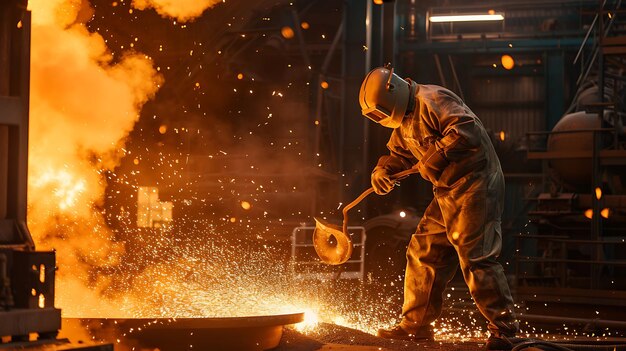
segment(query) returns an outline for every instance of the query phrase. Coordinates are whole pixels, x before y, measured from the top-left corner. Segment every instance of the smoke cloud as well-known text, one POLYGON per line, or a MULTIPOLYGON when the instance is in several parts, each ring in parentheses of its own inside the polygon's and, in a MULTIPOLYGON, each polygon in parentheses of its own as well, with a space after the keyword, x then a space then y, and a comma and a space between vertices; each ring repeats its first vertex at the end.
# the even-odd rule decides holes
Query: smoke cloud
POLYGON ((123 155, 124 141, 138 119, 141 106, 156 93, 162 81, 150 60, 140 53, 128 52, 116 61, 99 34, 90 32, 82 22, 91 9, 87 1, 75 0, 31 0, 29 4, 32 14, 30 137, 29 164, 29 195, 28 224, 39 249, 56 249, 59 269, 57 276, 57 306, 66 308, 65 315, 72 314, 72 301, 79 293, 82 299, 93 300, 86 295, 87 291, 96 292, 108 283, 92 276, 93 268, 113 267, 117 263, 125 248, 113 239, 113 235, 106 225, 101 210, 105 189, 104 172, 113 170, 123 155))
POLYGON ((132 0, 132 6, 137 9, 142 10, 153 8, 162 16, 165 17, 174 18, 182 22, 190 21, 199 16, 206 10, 221 2, 221 0, 132 0))

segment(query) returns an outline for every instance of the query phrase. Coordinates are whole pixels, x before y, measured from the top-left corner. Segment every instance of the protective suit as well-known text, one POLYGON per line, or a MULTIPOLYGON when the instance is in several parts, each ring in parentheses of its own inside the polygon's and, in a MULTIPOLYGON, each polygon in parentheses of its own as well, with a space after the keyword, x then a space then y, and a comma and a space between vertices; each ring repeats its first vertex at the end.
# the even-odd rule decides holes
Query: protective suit
MULTIPOLYGON (((433 184, 434 198, 426 210, 408 246, 401 328, 408 332, 415 331, 427 326, 439 316, 442 309, 443 293, 447 283, 452 279, 459 265, 476 305, 489 322, 489 330, 496 335, 514 335, 518 329, 512 299, 503 269, 496 259, 501 249, 501 218, 504 196, 504 179, 498 158, 488 135, 481 122, 459 97, 445 88, 431 85, 420 85, 408 80, 411 93, 406 112, 398 128, 394 129, 387 146, 391 153, 380 158, 372 174, 372 182, 375 188, 379 175, 392 174, 414 167, 418 168, 422 176, 433 184)), ((377 193, 385 193, 392 189, 381 189, 379 184, 377 193)))

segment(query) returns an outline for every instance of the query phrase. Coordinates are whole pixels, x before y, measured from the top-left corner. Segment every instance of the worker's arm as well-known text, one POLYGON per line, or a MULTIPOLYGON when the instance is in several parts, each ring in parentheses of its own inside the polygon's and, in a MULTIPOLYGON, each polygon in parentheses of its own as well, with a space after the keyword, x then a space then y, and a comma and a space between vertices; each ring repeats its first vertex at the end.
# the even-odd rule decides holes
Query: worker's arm
POLYGON ((420 116, 430 128, 439 132, 441 137, 434 141, 421 159, 417 167, 424 178, 433 182, 439 179, 444 170, 452 162, 458 161, 469 156, 480 144, 480 130, 476 124, 476 117, 459 98, 445 90, 436 92, 433 100, 421 104, 420 116))
POLYGON ((395 174, 401 171, 406 170, 414 166, 417 162, 417 160, 409 150, 404 139, 403 139, 399 128, 394 129, 388 142, 387 147, 390 151, 389 155, 385 155, 380 157, 374 171, 381 168, 386 170, 390 174, 395 174))
POLYGON ((448 90, 443 90, 436 93, 436 98, 430 106, 429 116, 425 117, 427 123, 432 124, 435 129, 441 132, 442 138, 435 142, 436 150, 441 153, 446 160, 450 162, 458 161, 468 156, 472 153, 480 146, 481 134, 480 128, 476 124, 477 118, 469 108, 457 96, 450 94, 448 90))
POLYGON ((395 181, 390 179, 390 176, 399 172, 410 168, 418 162, 407 148, 404 140, 401 135, 399 127, 393 131, 387 146, 391 154, 382 156, 379 159, 377 165, 372 172, 371 177, 371 182, 375 192, 380 195, 383 195, 391 191, 394 187, 395 181))

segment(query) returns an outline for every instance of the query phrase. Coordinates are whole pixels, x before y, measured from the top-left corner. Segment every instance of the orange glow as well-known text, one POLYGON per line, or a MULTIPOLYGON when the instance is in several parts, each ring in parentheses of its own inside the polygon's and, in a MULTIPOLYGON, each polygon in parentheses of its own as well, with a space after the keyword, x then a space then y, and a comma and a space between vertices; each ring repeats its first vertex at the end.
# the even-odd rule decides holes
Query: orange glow
POLYGON ((586 218, 591 219, 593 218, 593 210, 591 209, 587 209, 584 214, 586 218))
POLYGON ((601 199, 602 195, 602 189, 600 187, 596 187, 595 192, 596 197, 599 201, 601 199))
POLYGON ((301 28, 306 30, 310 28, 310 26, 308 22, 302 22, 301 24, 301 28))
POLYGON ((240 80, 241 80, 245 77, 244 76, 242 73, 238 73, 237 75, 237 79, 240 80))
POLYGON ((50 169, 41 174, 38 179, 34 179, 31 183, 32 188, 39 189, 47 189, 51 190, 51 195, 48 200, 53 202, 51 205, 58 210, 63 211, 70 210, 81 201, 84 200, 87 185, 85 180, 78 177, 65 170, 54 170, 50 169))
POLYGON ((515 64, 515 62, 512 56, 508 55, 502 55, 501 59, 501 63, 504 69, 510 70, 514 68, 515 64))
POLYGON ((494 15, 495 14, 495 10, 491 9, 489 10, 488 11, 489 16, 490 15, 494 15))
MULTIPOLYGON (((90 31, 77 16, 80 9, 75 2, 65 1, 31 0, 28 5, 33 7, 31 57, 45 57, 47 60, 31 60, 28 179, 28 225, 38 250, 55 250, 58 269, 56 276, 56 301, 46 301, 45 296, 35 292, 39 307, 50 307, 53 303, 64 310, 64 315, 88 315, 102 297, 101 292, 110 288, 109 278, 91 274, 96 270, 115 266, 124 252, 124 244, 115 241, 102 212, 107 184, 105 174, 113 172, 127 153, 124 142, 139 117, 141 108, 156 92, 163 79, 156 71, 151 60, 144 54, 136 52, 123 52, 114 60, 105 40, 99 33, 90 31)), ((46 280, 46 269, 38 267, 35 278, 46 280)))
POLYGON ((608 219, 610 215, 610 210, 607 208, 603 208, 605 209, 602 209, 600 213, 603 218, 608 219))
POLYGON ((329 87, 329 83, 326 81, 322 81, 320 84, 320 86, 324 89, 328 89, 329 87))
POLYGON ((499 136, 499 137, 501 141, 505 141, 506 136, 504 131, 500 131, 499 136))
POLYGON ((373 0, 373 3, 377 5, 381 5, 383 4, 383 0, 373 0))
MULTIPOLYGON (((332 321, 369 333, 393 323, 380 320, 379 314, 389 308, 383 301, 357 313, 346 312, 341 304, 347 296, 333 291, 325 297, 319 286, 298 284, 290 279, 291 271, 280 271, 269 245, 251 254, 252 260, 241 260, 235 245, 199 245, 180 246, 176 238, 166 231, 154 230, 144 237, 137 237, 136 222, 126 219, 130 226, 120 228, 120 236, 131 235, 143 245, 127 246, 114 235, 103 215, 107 179, 103 175, 115 172, 123 157, 125 162, 138 164, 144 160, 141 155, 125 149, 125 140, 134 127, 143 105, 154 96, 163 79, 144 54, 131 52, 111 58, 104 39, 72 17, 78 11, 75 2, 38 0, 54 11, 47 17, 33 12, 32 55, 47 60, 31 60, 31 75, 28 225, 39 250, 57 250, 56 301, 48 300, 34 288, 31 293, 41 307, 50 307, 54 304, 63 309, 64 317, 109 317, 126 318, 246 316, 306 311, 305 325, 314 325, 319 321, 332 321), (126 270, 125 256, 136 260, 137 265, 126 270), (42 22, 59 16, 66 16, 62 23, 42 22), (164 248, 174 248, 176 255, 161 255, 164 248), (130 246, 139 252, 128 252, 130 246), (89 89, 75 88, 88 85, 89 89), (158 255, 159 261, 150 261, 158 255)), ((246 224, 245 220, 229 216, 214 218, 222 224, 246 224)), ((142 184, 134 184, 131 180, 122 185, 135 190, 142 184)), ((164 124, 157 128, 160 134, 168 133, 168 126, 164 124)), ((262 201, 246 193, 248 202, 262 201)), ((129 211, 121 211, 120 222, 129 211)), ((260 238, 267 233, 254 233, 260 238)), ((126 204, 115 204, 123 208, 126 204)))
POLYGON ((281 34, 285 39, 289 39, 293 38, 295 34, 292 28, 288 26, 285 26, 281 28, 281 34))
POLYGON ((247 201, 241 201, 241 207, 245 210, 249 210, 251 208, 251 204, 247 201))
MULTIPOLYGON (((188 22, 203 14, 206 10, 221 3, 225 2, 225 0, 188 0, 184 1, 180 0, 175 1, 169 0, 134 0, 130 2, 132 7, 139 10, 146 10, 152 8, 160 15, 165 18, 173 18, 180 22, 188 22)), ((181 28, 186 28, 186 25, 181 25, 181 28)))
POLYGON ((303 332, 308 331, 317 327, 320 321, 319 317, 317 312, 311 309, 307 309, 303 312, 305 313, 303 321, 295 325, 295 329, 301 332, 303 332))
POLYGON ((45 281, 45 265, 41 264, 39 270, 39 281, 42 283, 46 282, 45 281))

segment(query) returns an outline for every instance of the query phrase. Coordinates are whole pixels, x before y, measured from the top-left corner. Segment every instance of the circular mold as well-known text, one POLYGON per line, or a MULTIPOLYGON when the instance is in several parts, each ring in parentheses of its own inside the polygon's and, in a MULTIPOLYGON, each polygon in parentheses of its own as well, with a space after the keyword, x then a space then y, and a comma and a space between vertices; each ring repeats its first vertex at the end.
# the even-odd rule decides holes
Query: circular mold
POLYGON ((89 325, 90 330, 100 329, 107 330, 104 334, 120 339, 122 344, 126 339, 142 347, 157 348, 162 351, 201 350, 267 350, 277 347, 282 336, 284 326, 304 321, 304 313, 293 313, 291 314, 234 317, 210 318, 135 318, 124 319, 106 318, 80 319, 83 325, 89 325), (94 328, 94 324, 100 326, 94 328))

